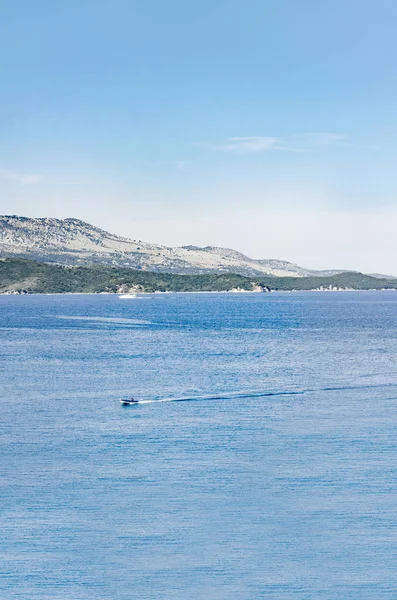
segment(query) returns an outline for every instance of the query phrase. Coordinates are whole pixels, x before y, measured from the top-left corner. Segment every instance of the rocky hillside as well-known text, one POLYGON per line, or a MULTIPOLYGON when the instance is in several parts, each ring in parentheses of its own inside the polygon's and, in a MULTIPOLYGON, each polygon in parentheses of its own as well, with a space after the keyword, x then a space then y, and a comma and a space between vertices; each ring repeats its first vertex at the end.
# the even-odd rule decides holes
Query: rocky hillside
POLYGON ((131 268, 140 270, 186 274, 220 273, 231 272, 246 276, 268 275, 297 277, 331 275, 337 271, 311 271, 285 261, 277 260, 256 260, 230 249, 209 246, 204 248, 194 246, 168 247, 129 239, 114 235, 77 219, 31 218, 12 216, 0 216, 0 257, 10 257, 23 258, 72 266, 101 264, 110 266, 131 268))

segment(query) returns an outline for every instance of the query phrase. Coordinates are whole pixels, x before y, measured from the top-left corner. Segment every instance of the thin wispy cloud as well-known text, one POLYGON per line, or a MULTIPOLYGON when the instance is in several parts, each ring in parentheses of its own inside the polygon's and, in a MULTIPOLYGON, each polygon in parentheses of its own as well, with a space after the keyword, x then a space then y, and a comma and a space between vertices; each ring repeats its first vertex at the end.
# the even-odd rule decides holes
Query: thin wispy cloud
POLYGON ((255 152, 253 153, 268 151, 268 150, 277 149, 282 138, 263 136, 247 136, 245 137, 233 137, 229 138, 223 143, 219 145, 215 145, 213 149, 217 150, 229 152, 246 153, 255 152))
POLYGON ((189 169, 188 168, 191 163, 191 161, 183 160, 179 160, 174 162, 177 169, 181 171, 188 172, 189 169))
POLYGON ((38 175, 23 173, 17 171, 4 169, 0 169, 0 181, 13 182, 20 185, 35 185, 39 183, 42 179, 42 177, 38 175))
POLYGON ((345 135, 334 133, 320 132, 318 133, 307 133, 289 137, 255 136, 233 137, 228 138, 221 143, 211 145, 212 149, 225 152, 244 153, 259 153, 272 151, 295 152, 309 152, 320 151, 335 145, 342 145, 345 139, 345 135))

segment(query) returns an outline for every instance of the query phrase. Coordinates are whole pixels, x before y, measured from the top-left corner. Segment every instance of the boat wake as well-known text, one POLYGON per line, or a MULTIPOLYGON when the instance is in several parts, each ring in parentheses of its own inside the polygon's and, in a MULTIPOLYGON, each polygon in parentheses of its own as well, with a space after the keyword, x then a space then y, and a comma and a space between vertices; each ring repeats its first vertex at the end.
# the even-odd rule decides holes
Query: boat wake
POLYGON ((224 393, 205 395, 186 396, 151 399, 140 399, 134 404, 150 404, 155 403, 178 402, 189 402, 208 401, 227 400, 275 396, 283 396, 300 395, 306 393, 303 391, 277 391, 273 392, 267 391, 245 391, 241 392, 224 393))
POLYGON ((349 390, 382 388, 387 387, 397 387, 396 383, 386 383, 384 384, 346 385, 321 387, 299 390, 281 391, 247 390, 235 392, 211 394, 205 395, 193 395, 177 397, 172 397, 148 399, 139 399, 133 404, 151 404, 175 402, 221 401, 254 398, 259 398, 281 396, 298 396, 318 392, 349 391, 349 390))

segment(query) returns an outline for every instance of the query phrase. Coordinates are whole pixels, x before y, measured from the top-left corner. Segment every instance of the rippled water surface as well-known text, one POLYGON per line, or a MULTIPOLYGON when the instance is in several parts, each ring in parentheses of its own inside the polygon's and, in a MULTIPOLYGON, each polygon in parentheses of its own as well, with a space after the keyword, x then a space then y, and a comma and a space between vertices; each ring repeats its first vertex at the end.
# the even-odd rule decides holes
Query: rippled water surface
POLYGON ((345 293, 157 295, 128 301, 105 295, 0 297, 0 387, 2 419, 0 433, 0 543, 0 598, 24 600, 230 600, 395 600, 397 596, 397 462, 397 294, 392 292, 345 293), (149 402, 122 408, 118 398, 130 394, 149 402))

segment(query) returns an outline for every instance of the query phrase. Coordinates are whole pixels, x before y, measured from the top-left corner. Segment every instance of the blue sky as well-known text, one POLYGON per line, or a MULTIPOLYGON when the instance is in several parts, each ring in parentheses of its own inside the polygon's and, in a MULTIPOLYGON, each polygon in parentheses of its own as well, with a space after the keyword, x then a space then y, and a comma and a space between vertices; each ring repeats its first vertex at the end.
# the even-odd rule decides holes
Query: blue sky
POLYGON ((395 30, 397 3, 393 0, 335 0, 326 3, 315 0, 203 0, 199 2, 175 0, 69 0, 65 2, 18 0, 1 3, 0 35, 0 213, 33 216, 78 217, 126 236, 169 244, 228 245, 254 256, 282 258, 314 267, 340 267, 397 273, 394 233, 397 223, 396 129, 397 53, 395 30))

